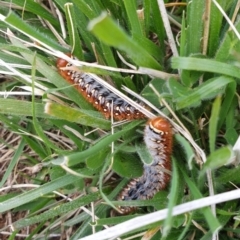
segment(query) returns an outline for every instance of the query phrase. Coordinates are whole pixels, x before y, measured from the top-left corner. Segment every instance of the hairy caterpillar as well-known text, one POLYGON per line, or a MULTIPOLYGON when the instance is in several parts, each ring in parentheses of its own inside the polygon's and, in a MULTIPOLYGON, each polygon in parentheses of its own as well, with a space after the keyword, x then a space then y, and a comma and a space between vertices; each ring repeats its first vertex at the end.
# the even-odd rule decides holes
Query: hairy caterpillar
MULTIPOLYGON (((144 165, 144 172, 141 177, 131 180, 118 196, 118 200, 143 200, 152 198, 157 192, 165 188, 170 180, 171 163, 172 143, 172 131, 170 123, 165 119, 161 117, 157 117, 148 121, 145 127, 144 136, 144 140, 147 147, 153 160, 152 165, 144 165)), ((73 66, 65 60, 60 58, 57 61, 57 67, 60 73, 69 83, 74 85, 87 101, 89 102, 108 119, 110 118, 113 112, 114 119, 119 120, 124 120, 143 119, 147 117, 135 108, 95 80, 91 75, 71 70, 62 70, 61 68, 73 66)), ((120 210, 124 215, 130 212, 135 208, 131 207, 120 207, 120 210)))
POLYGON ((63 59, 59 58, 57 61, 57 67, 60 73, 67 81, 75 86, 85 99, 89 102, 98 110, 108 119, 112 116, 111 112, 113 111, 113 118, 116 120, 125 120, 142 119, 146 118, 146 116, 128 103, 122 99, 105 87, 96 81, 92 76, 88 74, 70 70, 63 70, 60 68, 69 67, 73 65, 63 59))
MULTIPOLYGON (((144 165, 144 173, 140 178, 132 179, 128 184, 122 191, 118 197, 118 200, 143 200, 152 198, 157 192, 165 188, 168 183, 170 179, 171 164, 172 142, 172 131, 170 123, 165 119, 161 117, 157 117, 148 121, 145 128, 144 136, 144 140, 147 147, 153 159, 152 165, 144 165)), ((135 208, 131 207, 120 207, 120 210, 124 215, 130 212, 135 208)))

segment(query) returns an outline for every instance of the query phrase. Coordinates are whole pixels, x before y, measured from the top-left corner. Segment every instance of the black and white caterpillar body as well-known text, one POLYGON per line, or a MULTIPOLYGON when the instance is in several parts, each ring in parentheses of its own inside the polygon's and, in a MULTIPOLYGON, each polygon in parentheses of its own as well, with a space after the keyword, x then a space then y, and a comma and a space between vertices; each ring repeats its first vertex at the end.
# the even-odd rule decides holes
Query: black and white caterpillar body
POLYGON ((108 119, 111 117, 113 110, 113 118, 116 120, 124 120, 143 119, 147 117, 131 105, 122 99, 105 87, 98 82, 92 77, 88 74, 70 70, 62 70, 61 68, 73 66, 64 59, 59 58, 57 61, 57 67, 60 73, 63 77, 66 80, 70 83, 73 84, 86 100, 89 102, 98 110, 108 119))

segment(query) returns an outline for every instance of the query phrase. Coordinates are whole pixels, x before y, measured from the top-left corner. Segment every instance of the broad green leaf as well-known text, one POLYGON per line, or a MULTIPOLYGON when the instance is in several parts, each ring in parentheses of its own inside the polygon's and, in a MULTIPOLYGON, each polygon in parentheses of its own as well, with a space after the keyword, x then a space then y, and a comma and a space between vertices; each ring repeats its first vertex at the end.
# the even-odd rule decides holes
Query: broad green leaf
POLYGON ((153 162, 153 158, 150 153, 145 144, 140 144, 142 145, 136 145, 136 150, 142 162, 147 165, 151 164, 153 162))
POLYGON ((171 78, 167 81, 167 85, 169 89, 169 90, 175 99, 176 98, 183 97, 187 95, 189 90, 189 89, 185 87, 173 78, 171 78))
POLYGON ((225 133, 224 137, 227 141, 228 144, 232 146, 235 144, 238 138, 239 134, 235 128, 228 128, 226 132, 225 133))
POLYGON ((107 148, 103 149, 87 159, 86 162, 87 167, 91 169, 96 169, 100 167, 102 165, 106 158, 110 150, 110 148, 105 147, 107 148))
POLYGON ((220 167, 227 163, 232 159, 234 155, 231 147, 227 146, 225 147, 223 147, 211 153, 207 158, 207 160, 203 167, 201 174, 205 173, 207 169, 215 169, 220 167))
POLYGON ((163 94, 168 89, 164 89, 166 83, 167 82, 163 80, 158 78, 153 78, 148 85, 144 88, 142 92, 142 96, 145 98, 157 107, 160 107, 159 98, 153 91, 152 88, 149 87, 149 84, 153 85, 153 87, 159 91, 159 94, 163 94))
POLYGON ((114 155, 113 170, 115 172, 119 175, 123 177, 134 178, 136 177, 140 177, 142 174, 142 166, 141 161, 135 156, 137 155, 121 152, 119 152, 114 155))

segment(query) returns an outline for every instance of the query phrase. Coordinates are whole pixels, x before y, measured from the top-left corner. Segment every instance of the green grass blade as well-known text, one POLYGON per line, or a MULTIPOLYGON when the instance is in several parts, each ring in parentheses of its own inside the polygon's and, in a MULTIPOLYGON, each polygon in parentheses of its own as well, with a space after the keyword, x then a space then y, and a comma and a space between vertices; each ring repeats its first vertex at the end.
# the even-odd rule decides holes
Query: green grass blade
MULTIPOLYGON (((186 39, 187 35, 186 37, 187 33, 186 26, 186 20, 184 16, 182 19, 182 30, 180 40, 180 56, 185 57, 183 56, 187 56, 186 49, 186 41, 187 37, 186 39)), ((185 17, 185 14, 184 15, 185 17)))
POLYGON ((219 62, 214 60, 206 59, 181 57, 173 57, 171 60, 172 64, 172 68, 177 69, 182 69, 199 71, 216 73, 231 76, 237 78, 238 83, 240 83, 240 69, 236 66, 225 63, 219 62))
POLYGON ((237 85, 236 82, 232 81, 232 82, 228 84, 226 88, 224 97, 221 109, 220 110, 218 124, 218 131, 221 128, 227 117, 227 116, 231 116, 233 114, 229 114, 231 110, 231 108, 234 104, 234 97, 236 93, 236 89, 237 85))
POLYGON ((131 27, 131 31, 133 36, 141 37, 143 36, 143 31, 137 14, 137 10, 136 1, 132 0, 123 0, 124 4, 127 14, 131 27))
MULTIPOLYGON (((137 126, 140 122, 138 121, 134 121, 123 128, 123 130, 119 131, 116 133, 112 135, 107 135, 109 136, 104 137, 96 144, 90 148, 82 152, 78 153, 71 154, 71 155, 66 157, 66 162, 68 166, 72 166, 75 165, 83 160, 84 158, 89 157, 94 155, 114 141, 118 139, 125 133, 126 133, 133 128, 137 126)), ((59 158, 60 162, 61 162, 62 158, 59 158)))
POLYGON ((163 22, 161 16, 159 8, 157 1, 152 1, 152 0, 150 1, 151 3, 152 19, 151 19, 153 23, 156 34, 157 32, 158 39, 160 43, 161 48, 163 48, 162 52, 161 57, 164 58, 166 49, 165 48, 164 40, 166 39, 166 34, 163 22))
MULTIPOLYGON (((58 73, 58 72, 47 64, 41 59, 37 57, 36 62, 36 68, 39 72, 53 83, 53 84, 61 89, 63 89, 65 94, 77 104, 83 108, 84 109, 93 109, 90 104, 86 102, 82 95, 80 95, 78 91, 73 87, 69 87, 69 85, 58 73)), ((31 64, 32 64, 33 60, 33 52, 29 51, 28 53, 24 51, 21 51, 21 53, 26 60, 31 64)), ((27 49, 20 41, 14 38, 11 38, 12 43, 15 45, 24 49, 27 49)))
POLYGON ((23 33, 31 38, 31 36, 34 40, 39 41, 47 46, 49 46, 55 49, 61 50, 64 51, 64 48, 63 48, 54 41, 53 42, 53 38, 48 37, 47 35, 42 33, 38 30, 32 26, 26 23, 25 21, 18 17, 15 13, 11 12, 6 18, 5 21, 13 27, 19 31, 23 33))
POLYGON ((20 120, 18 119, 20 118, 11 116, 11 120, 3 115, 0 114, 0 121, 10 128, 11 128, 11 130, 20 135, 25 140, 27 145, 36 152, 37 155, 42 159, 46 158, 47 156, 47 155, 44 148, 42 143, 37 139, 33 139, 32 137, 25 134, 24 133, 29 131, 28 125, 26 129, 20 126, 18 121, 20 120))
MULTIPOLYGON (((205 219, 207 222, 210 228, 212 233, 219 229, 221 225, 220 224, 215 216, 214 216, 209 207, 206 207, 201 209, 201 213, 204 215, 205 219)), ((192 195, 193 195, 194 199, 198 199, 202 197, 202 196, 196 185, 192 182, 181 168, 180 166, 181 171, 186 182, 190 190, 192 195)))
POLYGON ((134 41, 109 17, 104 12, 101 16, 93 20, 89 23, 89 30, 95 34, 100 40, 107 44, 111 46, 113 46, 123 51, 128 54, 129 57, 139 66, 151 68, 156 69, 161 69, 161 67, 153 57, 134 41))
POLYGON ((14 223, 14 227, 18 229, 20 229, 27 226, 43 222, 51 219, 56 216, 61 215, 64 213, 69 213, 69 212, 81 207, 82 206, 87 205, 94 201, 95 201, 99 198, 99 194, 100 193, 96 192, 86 196, 76 199, 75 200, 55 207, 43 213, 39 214, 35 216, 24 219, 21 219, 14 223))
POLYGON ((201 101, 208 99, 214 98, 217 95, 222 93, 227 85, 233 81, 233 79, 228 77, 222 76, 216 78, 210 79, 202 84, 198 87, 192 90, 191 91, 187 96, 178 98, 176 100, 178 109, 180 109, 188 107, 195 107, 200 105, 201 101))
POLYGON ((177 142, 183 149, 186 156, 186 158, 188 162, 188 166, 191 171, 192 167, 192 166, 194 163, 195 154, 189 142, 183 137, 179 134, 175 134, 175 136, 174 136, 177 142))
POLYGON ((32 107, 33 123, 34 129, 35 129, 37 134, 42 141, 44 142, 46 147, 45 148, 48 155, 51 155, 51 148, 56 150, 57 152, 61 150, 55 146, 49 139, 45 134, 41 126, 41 125, 36 117, 35 106, 35 86, 36 68, 36 54, 34 54, 33 59, 31 74, 32 84, 32 107))
POLYGON ((2 177, 0 184, 0 188, 2 188, 5 183, 5 182, 8 178, 10 175, 12 171, 16 165, 20 158, 23 153, 23 150, 26 145, 26 142, 23 140, 22 139, 18 147, 15 151, 14 155, 10 163, 7 168, 7 169, 2 177))
POLYGON ((151 0, 146 0, 142 1, 145 3, 143 3, 144 7, 144 29, 143 29, 145 32, 145 36, 148 36, 150 28, 151 14, 151 0))
MULTIPOLYGON (((214 57, 215 54, 218 47, 220 31, 223 26, 223 17, 221 13, 217 7, 212 3, 211 7, 210 24, 211 28, 209 32, 209 41, 208 45, 209 50, 208 53, 210 57, 214 57)), ((225 11, 226 1, 222 0, 218 1, 218 2, 225 11)))
POLYGON ((173 207, 176 205, 177 199, 178 190, 179 186, 178 187, 179 182, 178 177, 179 179, 177 168, 176 162, 175 164, 176 159, 173 159, 172 164, 173 162, 173 168, 171 182, 171 188, 169 200, 168 205, 168 215, 164 222, 163 231, 163 235, 162 233, 163 239, 166 239, 167 235, 169 234, 172 227, 173 218, 172 215, 173 207))
MULTIPOLYGON (((0 113, 5 114, 13 115, 18 116, 33 116, 32 111, 32 103, 30 102, 25 101, 21 101, 14 99, 6 99, 0 98, 0 113)), ((37 117, 52 118, 52 117, 44 113, 44 104, 40 103, 35 103, 35 112, 37 117)))
POLYGON ((56 190, 67 185, 72 183, 78 180, 78 177, 71 175, 66 175, 62 177, 45 184, 36 189, 33 189, 25 193, 21 194, 16 197, 9 199, 6 201, 0 203, 0 212, 2 213, 6 211, 17 207, 36 199, 46 194, 56 190))
POLYGON ((84 60, 84 58, 81 41, 78 33, 76 23, 75 25, 76 19, 76 17, 73 4, 69 3, 64 5, 66 6, 65 7, 66 17, 68 29, 70 41, 70 45, 72 46, 72 51, 76 57, 77 56, 78 56, 80 60, 84 60))
POLYGON ((209 143, 210 153, 212 153, 215 149, 216 140, 217 134, 217 130, 219 115, 220 110, 221 106, 221 98, 219 95, 215 100, 213 104, 212 109, 211 116, 209 122, 209 143))
POLYGON ((203 18, 205 7, 205 1, 192 1, 192 2, 188 4, 187 15, 187 25, 188 23, 187 32, 187 56, 191 54, 197 53, 201 53, 202 38, 203 28, 203 18))
POLYGON ((22 16, 24 20, 24 12, 28 12, 33 13, 39 16, 48 21, 52 24, 56 26, 58 26, 58 20, 48 11, 38 3, 34 2, 34 1, 16 0, 11 0, 12 3, 24 8, 23 14, 22 16))
POLYGON ((46 113, 59 119, 63 119, 71 122, 75 122, 86 126, 90 126, 95 128, 99 128, 109 130, 110 128, 110 122, 101 117, 101 116, 102 115, 97 112, 78 109, 54 103, 47 103, 45 106, 45 113, 46 113))
POLYGON ((93 19, 93 18, 97 17, 97 14, 92 7, 88 4, 87 3, 85 0, 73 0, 74 5, 76 5, 88 18, 89 19, 93 19))

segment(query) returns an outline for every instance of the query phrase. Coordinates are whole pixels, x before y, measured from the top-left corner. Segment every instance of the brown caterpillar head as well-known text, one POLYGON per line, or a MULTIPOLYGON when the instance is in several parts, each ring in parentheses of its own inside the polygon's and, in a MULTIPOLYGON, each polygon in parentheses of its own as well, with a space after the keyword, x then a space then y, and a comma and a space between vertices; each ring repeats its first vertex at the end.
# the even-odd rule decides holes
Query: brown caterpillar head
MULTIPOLYGON (((68 63, 69 62, 64 59, 60 58, 58 58, 56 64, 57 67, 59 71, 61 71, 60 68, 66 67, 66 66, 68 63)), ((72 57, 71 53, 69 53, 65 54, 69 57, 72 57)))
POLYGON ((152 129, 157 133, 162 133, 162 132, 166 133, 166 134, 171 132, 172 130, 171 131, 171 126, 168 120, 164 118, 160 117, 156 117, 156 118, 149 120, 148 123, 149 124, 151 129, 152 129))

